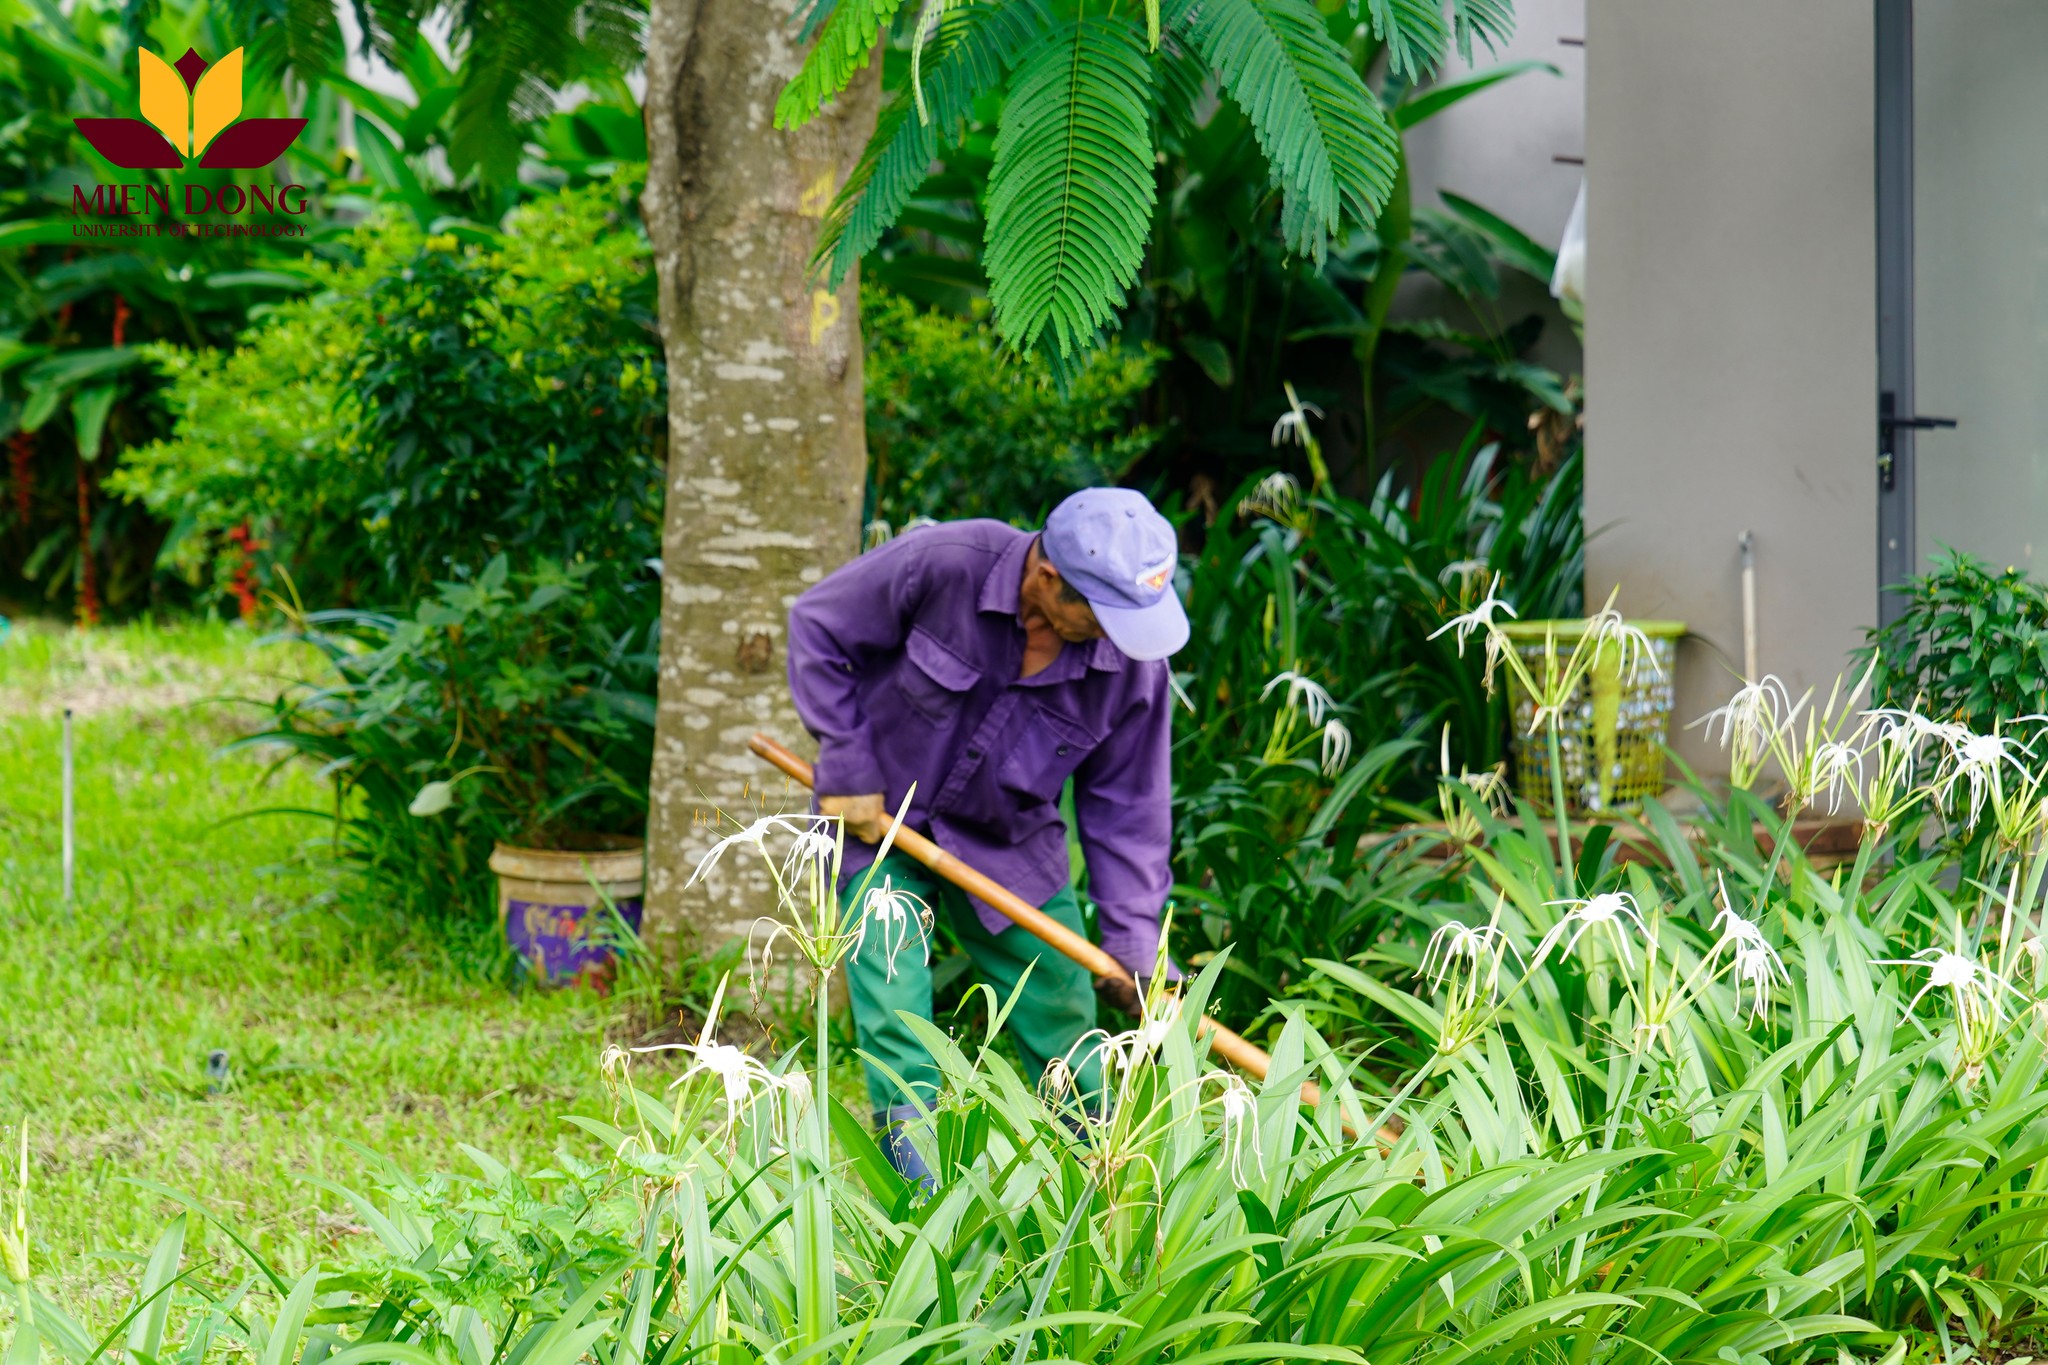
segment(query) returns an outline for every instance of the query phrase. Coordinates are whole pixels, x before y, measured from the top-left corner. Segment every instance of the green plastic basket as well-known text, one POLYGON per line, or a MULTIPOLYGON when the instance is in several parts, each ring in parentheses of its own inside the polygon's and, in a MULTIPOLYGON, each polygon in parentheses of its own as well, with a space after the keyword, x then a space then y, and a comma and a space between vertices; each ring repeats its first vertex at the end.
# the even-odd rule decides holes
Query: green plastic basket
MULTIPOLYGON (((1673 708, 1673 674, 1677 641, 1686 633, 1684 623, 1671 621, 1630 621, 1649 638, 1655 670, 1643 669, 1632 682, 1620 677, 1620 653, 1612 642, 1605 644, 1567 703, 1558 731, 1566 800, 1572 814, 1609 814, 1630 811, 1665 787, 1663 749, 1673 708)), ((1537 704, 1509 673, 1513 773, 1517 793, 1548 815, 1552 806, 1551 759, 1546 732, 1529 733, 1537 704)), ((1542 677, 1546 650, 1553 648, 1566 657, 1584 634, 1585 620, 1507 622, 1501 627, 1533 676, 1542 677)))

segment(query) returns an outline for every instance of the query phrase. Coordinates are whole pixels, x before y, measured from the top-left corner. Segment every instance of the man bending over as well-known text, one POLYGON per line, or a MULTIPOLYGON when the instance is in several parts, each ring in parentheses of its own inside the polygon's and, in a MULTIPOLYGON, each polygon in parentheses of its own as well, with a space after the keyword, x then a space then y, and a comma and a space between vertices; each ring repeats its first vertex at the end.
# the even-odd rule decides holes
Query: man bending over
MULTIPOLYGON (((1188 620, 1172 588, 1177 544, 1171 525, 1136 491, 1097 487, 1063 500, 1037 534, 985 519, 919 528, 861 556, 802 594, 791 609, 787 666, 796 709, 820 745, 814 780, 819 812, 843 817, 848 834, 841 892, 864 872, 906 791, 916 790, 905 822, 1078 933, 1082 928, 1059 801, 1069 778, 1103 948, 1140 979, 1153 973, 1170 876, 1169 657, 1188 640, 1188 620)), ((1003 1000, 1032 968, 1009 1026, 1030 1068, 1067 1057, 1083 1096, 1100 1090, 1099 1061, 1067 1054, 1096 1021, 1096 992, 1088 972, 905 856, 892 855, 878 872, 946 918, 979 974, 1003 1000)), ((892 1164, 909 1179, 930 1183, 929 1171, 900 1128, 939 1092, 939 1068, 899 1012, 932 1018, 932 982, 923 944, 915 933, 887 944, 872 933, 846 964, 860 1046, 902 1081, 869 1062, 867 1086, 892 1164)), ((1134 1014, 1139 1003, 1124 983, 1101 983, 1106 1000, 1134 1014)))

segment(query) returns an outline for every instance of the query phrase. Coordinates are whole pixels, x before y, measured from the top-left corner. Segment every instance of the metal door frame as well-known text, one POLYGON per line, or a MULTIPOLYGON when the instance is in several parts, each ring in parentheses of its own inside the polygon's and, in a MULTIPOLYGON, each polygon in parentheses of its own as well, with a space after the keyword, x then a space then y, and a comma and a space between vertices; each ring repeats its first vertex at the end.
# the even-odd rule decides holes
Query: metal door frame
POLYGON ((1890 624, 1903 610, 1903 597, 1888 589, 1909 577, 1917 567, 1915 429, 1884 420, 1914 413, 1913 282, 1913 0, 1875 0, 1876 97, 1875 149, 1878 381, 1876 423, 1873 435, 1878 481, 1877 554, 1880 623, 1890 624))

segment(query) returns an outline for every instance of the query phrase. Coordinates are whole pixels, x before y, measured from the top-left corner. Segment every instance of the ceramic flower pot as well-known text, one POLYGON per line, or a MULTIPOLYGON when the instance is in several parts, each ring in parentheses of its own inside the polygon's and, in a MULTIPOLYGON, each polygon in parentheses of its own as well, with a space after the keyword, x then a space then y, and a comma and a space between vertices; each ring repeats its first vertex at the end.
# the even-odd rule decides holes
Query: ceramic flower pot
POLYGON ((507 941, 536 978, 551 984, 581 984, 607 990, 615 969, 619 929, 612 912, 635 934, 640 928, 645 880, 645 841, 630 836, 590 835, 573 841, 583 847, 541 850, 497 843, 488 864, 498 878, 500 915, 507 941))

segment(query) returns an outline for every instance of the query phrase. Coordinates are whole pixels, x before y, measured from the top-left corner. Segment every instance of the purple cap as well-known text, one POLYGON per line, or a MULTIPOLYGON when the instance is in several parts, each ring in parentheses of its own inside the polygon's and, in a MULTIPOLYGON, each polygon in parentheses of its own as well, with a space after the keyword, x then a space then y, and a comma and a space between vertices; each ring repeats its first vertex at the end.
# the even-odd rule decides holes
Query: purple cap
POLYGON ((1090 488, 1069 496, 1050 513, 1042 535, 1042 552, 1065 581, 1088 601, 1109 640, 1125 655, 1136 660, 1161 660, 1177 652, 1187 641, 1191 630, 1173 583, 1179 548, 1173 527, 1140 492, 1121 488, 1090 488))

